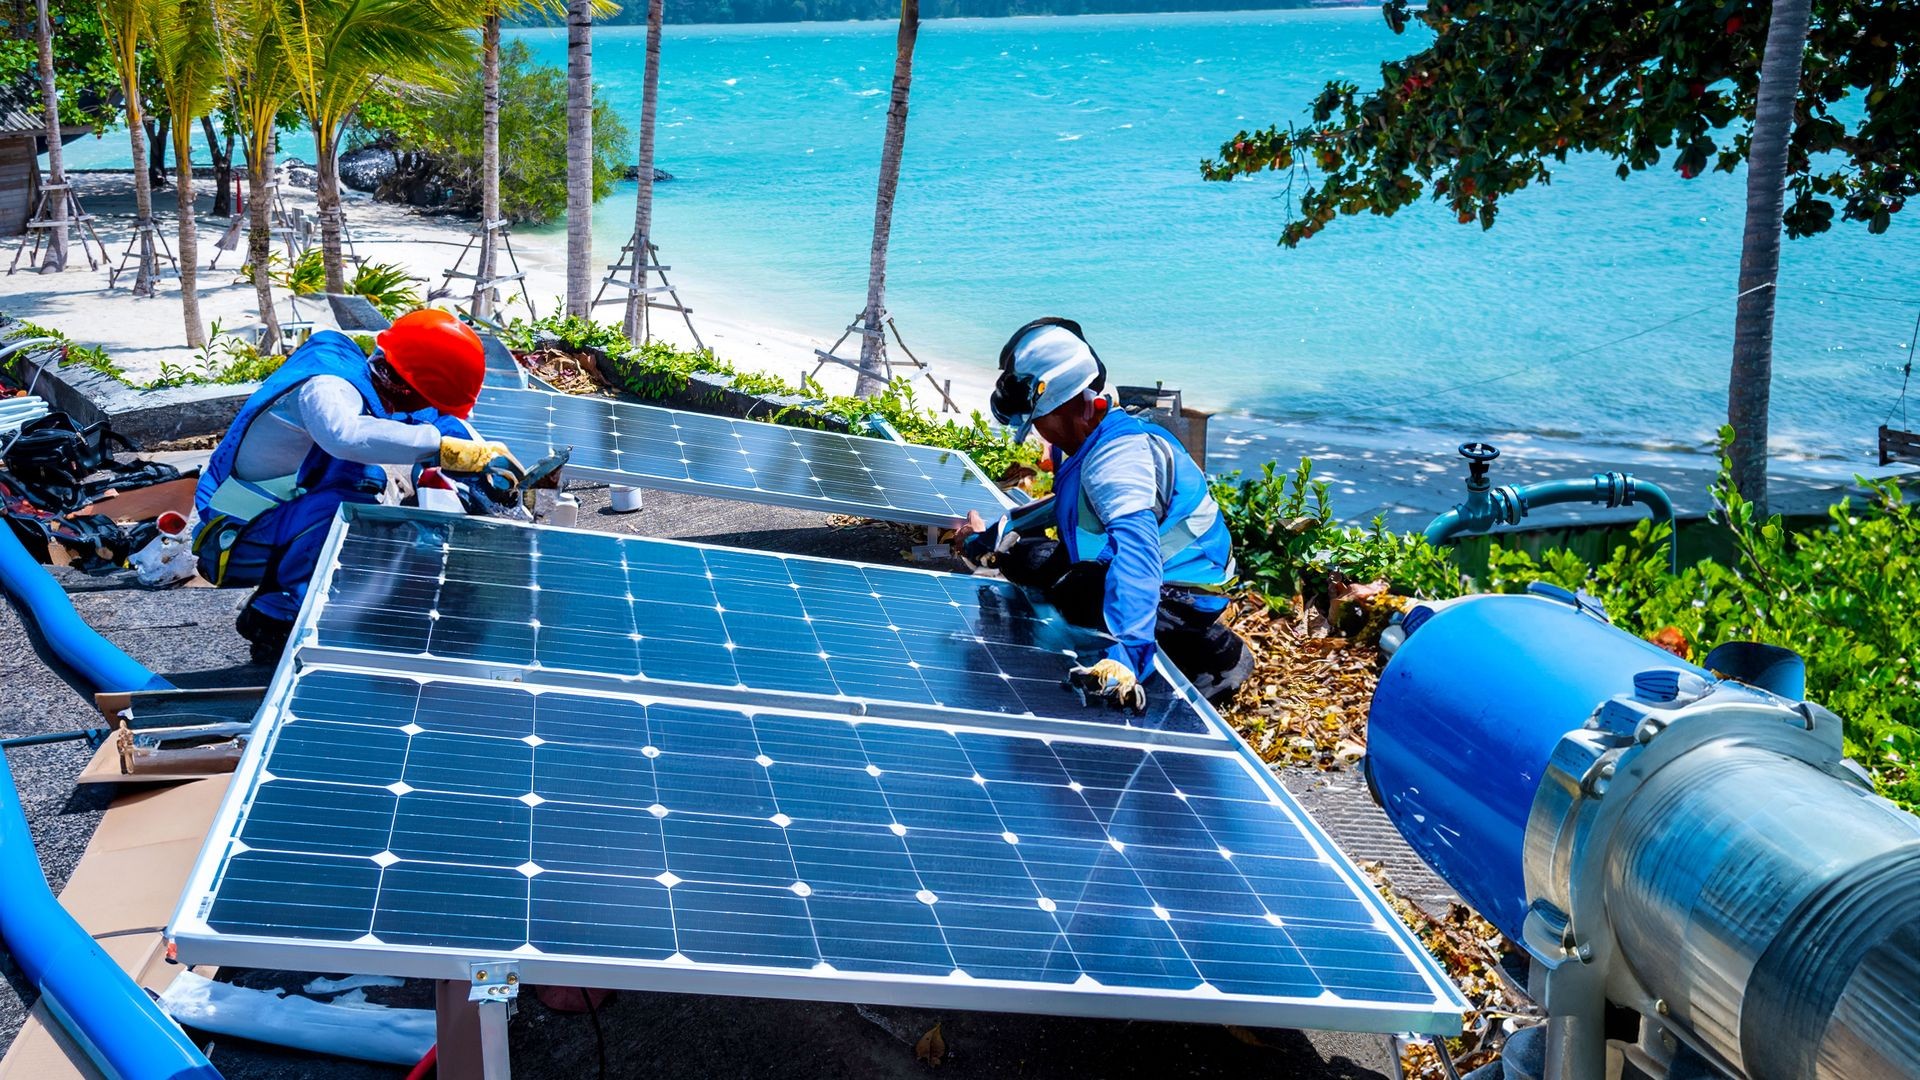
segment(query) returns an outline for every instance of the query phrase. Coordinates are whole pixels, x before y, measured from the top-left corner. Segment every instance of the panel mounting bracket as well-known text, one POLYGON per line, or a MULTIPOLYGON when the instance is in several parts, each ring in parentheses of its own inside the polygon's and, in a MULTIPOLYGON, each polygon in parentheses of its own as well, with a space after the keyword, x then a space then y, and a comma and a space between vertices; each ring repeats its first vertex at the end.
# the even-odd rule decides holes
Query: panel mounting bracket
POLYGON ((468 1001, 476 1003, 479 1022, 480 1048, 483 1080, 510 1080, 511 1071, 507 1023, 520 987, 517 965, 510 961, 475 961, 469 963, 468 1001))

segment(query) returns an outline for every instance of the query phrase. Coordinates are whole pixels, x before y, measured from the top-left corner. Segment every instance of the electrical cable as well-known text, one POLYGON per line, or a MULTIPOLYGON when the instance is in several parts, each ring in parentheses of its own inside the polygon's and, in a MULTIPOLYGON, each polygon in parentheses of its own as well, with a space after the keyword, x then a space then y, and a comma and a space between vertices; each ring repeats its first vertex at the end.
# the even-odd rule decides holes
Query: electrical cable
POLYGON ((1911 425, 1906 408, 1907 395, 1912 373, 1915 348, 1920 344, 1920 315, 1916 315, 1915 331, 1909 343, 1907 358, 1903 368, 1903 376, 1901 390, 1894 406, 1890 408, 1883 422, 1884 427, 1897 409, 1900 413, 1902 418, 1902 428, 1911 430, 1911 425))
POLYGON ((600 1080, 607 1080, 607 1068, 606 1047, 602 1028, 592 989, 581 988, 580 992, 585 1002, 596 1039, 600 1080))

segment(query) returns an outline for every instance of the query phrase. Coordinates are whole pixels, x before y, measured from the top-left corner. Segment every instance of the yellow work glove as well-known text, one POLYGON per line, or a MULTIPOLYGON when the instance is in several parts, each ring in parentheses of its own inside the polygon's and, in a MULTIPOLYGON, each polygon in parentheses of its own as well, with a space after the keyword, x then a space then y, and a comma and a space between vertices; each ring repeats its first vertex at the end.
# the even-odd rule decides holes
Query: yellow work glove
POLYGON ((1136 714, 1143 713, 1146 707, 1146 692, 1134 673, 1120 660, 1105 658, 1090 666, 1077 666, 1070 669, 1066 685, 1080 694, 1083 702, 1104 701, 1109 707, 1130 710, 1136 714))
POLYGON ((458 473, 475 474, 484 471, 497 460, 504 458, 518 469, 518 463, 505 445, 500 443, 444 436, 440 444, 439 463, 442 468, 458 473))

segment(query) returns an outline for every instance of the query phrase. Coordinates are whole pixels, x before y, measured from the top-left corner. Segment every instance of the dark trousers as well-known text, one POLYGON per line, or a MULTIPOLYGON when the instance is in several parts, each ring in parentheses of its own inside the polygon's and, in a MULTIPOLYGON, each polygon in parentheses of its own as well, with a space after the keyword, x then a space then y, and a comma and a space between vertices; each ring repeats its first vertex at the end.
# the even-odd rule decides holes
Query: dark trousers
MULTIPOLYGON (((1155 639, 1160 650, 1210 701, 1228 696, 1243 681, 1251 667, 1245 645, 1226 625, 1220 610, 1202 610, 1204 595, 1180 586, 1162 586, 1158 609, 1155 639)), ((1097 561, 1071 562, 1061 541, 1045 538, 1021 539, 995 561, 995 566, 1010 582, 1037 590, 1072 623, 1105 632, 1104 603, 1109 564, 1097 561)))

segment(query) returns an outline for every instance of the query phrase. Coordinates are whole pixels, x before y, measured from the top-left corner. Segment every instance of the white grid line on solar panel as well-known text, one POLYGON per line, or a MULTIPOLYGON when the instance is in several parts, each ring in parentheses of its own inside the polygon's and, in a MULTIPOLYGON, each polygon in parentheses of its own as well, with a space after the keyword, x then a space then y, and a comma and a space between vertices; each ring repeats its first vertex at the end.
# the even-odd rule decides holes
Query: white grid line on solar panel
POLYGON ((1446 1002, 1399 932, 1242 755, 1133 746, 1105 740, 1024 737, 964 726, 850 720, 779 711, 714 709, 629 695, 595 695, 319 668, 302 673, 269 743, 238 839, 201 914, 205 933, 554 955, 576 948, 635 960, 1156 989, 1179 993, 1408 1004, 1446 1002))
POLYGON ((952 524, 971 510, 993 511, 1002 499, 962 452, 615 401, 544 392, 489 389, 483 393, 471 419, 484 436, 504 442, 526 461, 570 447, 569 475, 653 487, 721 493, 727 497, 823 509, 841 509, 909 523, 952 524))
POLYGON ((475 519, 387 515, 355 509, 331 567, 313 590, 320 596, 315 639, 320 647, 402 653, 548 672, 891 703, 914 709, 960 710, 1139 728, 1218 740, 1226 737, 1197 706, 1190 690, 1154 673, 1148 680, 1148 710, 1141 717, 1084 703, 1060 683, 1070 665, 1103 652, 1111 639, 1070 624, 1002 580, 565 530, 533 529, 475 519))

